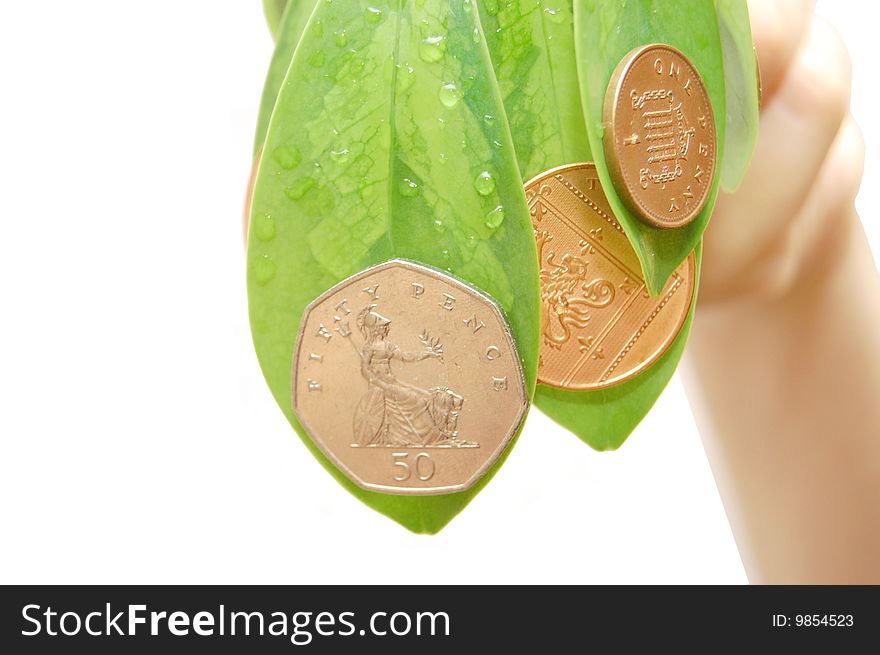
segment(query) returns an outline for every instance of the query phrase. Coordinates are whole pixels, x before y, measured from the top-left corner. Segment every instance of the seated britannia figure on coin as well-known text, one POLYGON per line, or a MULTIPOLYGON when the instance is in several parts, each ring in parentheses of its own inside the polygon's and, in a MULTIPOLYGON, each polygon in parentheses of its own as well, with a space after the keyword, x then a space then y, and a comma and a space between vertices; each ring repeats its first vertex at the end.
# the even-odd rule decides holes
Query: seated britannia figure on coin
POLYGON ((358 314, 357 325, 365 341, 360 351, 362 375, 368 383, 368 389, 356 407, 353 421, 355 446, 431 447, 473 447, 477 445, 458 440, 457 421, 464 399, 445 387, 422 389, 397 379, 392 369, 392 360, 406 363, 417 362, 430 358, 442 359, 443 351, 439 340, 430 338, 425 331, 420 338, 426 349, 420 352, 405 352, 387 339, 392 321, 373 310, 376 306, 369 306, 358 314))

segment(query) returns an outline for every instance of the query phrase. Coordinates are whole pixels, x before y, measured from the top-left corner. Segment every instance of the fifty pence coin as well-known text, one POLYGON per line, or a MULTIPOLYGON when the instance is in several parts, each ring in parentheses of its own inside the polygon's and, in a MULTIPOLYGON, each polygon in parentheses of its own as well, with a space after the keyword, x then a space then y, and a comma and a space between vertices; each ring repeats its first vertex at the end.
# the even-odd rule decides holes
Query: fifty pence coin
POLYGON ((422 495, 456 492, 469 488, 494 464, 516 434, 527 412, 528 396, 518 353, 503 313, 491 298, 445 273, 407 261, 394 260, 365 271, 336 285, 308 306, 302 321, 292 367, 292 407, 314 442, 352 481, 364 488, 387 493, 422 495))
POLYGON ((608 166, 618 193, 630 210, 644 222, 659 228, 681 227, 693 221, 707 203, 716 169, 717 146, 714 114, 708 93, 699 74, 685 55, 669 45, 657 44, 636 48, 622 60, 613 74, 606 94, 604 148, 608 166))
POLYGON ((564 389, 579 390, 603 389, 633 378, 659 359, 673 343, 684 325, 694 300, 696 264, 693 252, 676 270, 659 297, 649 297, 637 256, 623 230, 614 217, 601 187, 594 164, 575 164, 550 170, 527 183, 526 190, 538 247, 541 285, 542 341, 538 379, 539 383, 564 389))

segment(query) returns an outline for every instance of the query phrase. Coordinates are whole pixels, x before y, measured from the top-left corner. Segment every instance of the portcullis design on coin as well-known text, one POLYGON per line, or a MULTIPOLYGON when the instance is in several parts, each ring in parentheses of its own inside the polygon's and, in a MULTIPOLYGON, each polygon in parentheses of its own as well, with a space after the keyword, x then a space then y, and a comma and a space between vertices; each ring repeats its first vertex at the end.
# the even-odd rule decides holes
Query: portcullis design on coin
POLYGON ((365 489, 396 494, 425 495, 463 491, 475 483, 493 464, 515 436, 526 414, 528 399, 520 361, 504 315, 492 299, 445 273, 404 260, 392 260, 351 277, 326 292, 305 309, 292 366, 292 407, 313 440, 348 477, 365 489))
POLYGON ((542 311, 542 341, 538 379, 539 383, 563 389, 580 390, 603 389, 633 378, 660 358, 679 335, 691 308, 695 291, 696 258, 692 253, 674 273, 660 296, 654 299, 648 294, 637 256, 620 225, 613 217, 593 164, 575 164, 549 170, 525 184, 539 252, 542 311))
POLYGON ((618 194, 632 212, 647 224, 662 228, 674 228, 686 225, 695 219, 707 202, 715 173, 717 151, 715 121, 710 98, 699 74, 685 55, 670 45, 654 44, 635 49, 622 60, 612 76, 606 95, 604 148, 608 166, 618 194))

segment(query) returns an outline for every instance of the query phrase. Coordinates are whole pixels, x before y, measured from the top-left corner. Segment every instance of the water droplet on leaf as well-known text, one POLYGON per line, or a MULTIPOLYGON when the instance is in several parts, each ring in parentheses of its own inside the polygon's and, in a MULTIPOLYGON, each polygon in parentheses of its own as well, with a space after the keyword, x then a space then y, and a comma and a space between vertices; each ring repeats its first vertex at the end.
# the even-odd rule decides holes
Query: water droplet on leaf
POLYGON ((481 196, 487 196, 493 193, 496 187, 496 181, 492 174, 488 171, 483 171, 476 179, 474 183, 476 189, 481 196))
POLYGON ((419 52, 421 59, 429 63, 433 63, 442 60, 446 47, 445 40, 445 36, 431 36, 422 40, 419 48, 419 52))
POLYGON ((565 19, 565 14, 560 9, 544 8, 544 17, 550 22, 556 24, 562 24, 565 19))
POLYGON ((462 90, 454 83, 447 83, 442 86, 439 93, 440 100, 444 106, 450 108, 455 106, 463 96, 462 90))
POLYGON ((404 178, 399 182, 398 189, 400 195, 410 198, 418 196, 420 192, 418 183, 408 178, 404 178))
POLYGON ((272 154, 273 158, 283 169, 288 170, 292 169, 299 165, 301 161, 301 154, 299 150, 296 146, 291 144, 278 147, 274 149, 272 154))
POLYGON ((366 180, 365 179, 359 188, 359 195, 362 200, 367 201, 375 198, 377 190, 377 185, 373 184, 366 180))
POLYGON ((266 242, 273 240, 276 235, 276 228, 274 220, 270 215, 262 213, 255 216, 253 228, 254 233, 259 240, 266 242))
POLYGON ((398 85, 401 92, 405 91, 412 87, 416 80, 415 73, 413 66, 407 64, 402 66, 398 66, 399 71, 398 78, 398 85))
POLYGON ((330 156, 332 160, 336 163, 343 163, 347 161, 351 153, 349 149, 345 148, 342 149, 331 151, 330 156))
POLYGON ((382 10, 378 8, 370 6, 366 10, 366 18, 367 22, 374 24, 381 22, 383 15, 382 10))
POLYGON ((275 276, 277 269, 276 265, 270 257, 264 256, 253 258, 253 270, 254 278, 259 285, 264 286, 270 282, 275 276))
POLYGON ((308 175, 296 181, 293 185, 289 186, 285 189, 285 195, 292 200, 299 200, 316 185, 316 180, 308 175))
POLYGON ((487 214, 485 225, 491 229, 496 229, 502 224, 506 216, 504 207, 500 205, 487 214))

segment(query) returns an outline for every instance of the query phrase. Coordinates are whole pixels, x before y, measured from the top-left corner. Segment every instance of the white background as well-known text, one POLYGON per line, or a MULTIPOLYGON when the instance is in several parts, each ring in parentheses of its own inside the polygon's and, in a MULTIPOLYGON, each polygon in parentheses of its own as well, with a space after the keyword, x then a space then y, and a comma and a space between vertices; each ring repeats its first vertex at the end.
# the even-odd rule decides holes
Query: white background
MULTIPOLYGON (((0 582, 244 583, 643 582, 743 583, 747 580, 681 386, 677 378, 621 452, 597 454, 535 411, 508 462, 484 492, 437 537, 416 536, 363 506, 339 487, 311 457, 275 404, 259 370, 249 335, 240 219, 257 107, 272 46, 257 0, 79 1, 4 2, 0 8, 0 308, 0 582)), ((875 149, 880 139, 871 111, 878 100, 872 64, 876 40, 866 2, 822 2, 820 8, 841 30, 855 57, 855 109, 868 139, 868 181, 859 200, 862 217, 873 219, 878 203, 875 149)), ((875 253, 880 252, 880 228, 869 224, 875 253)))

